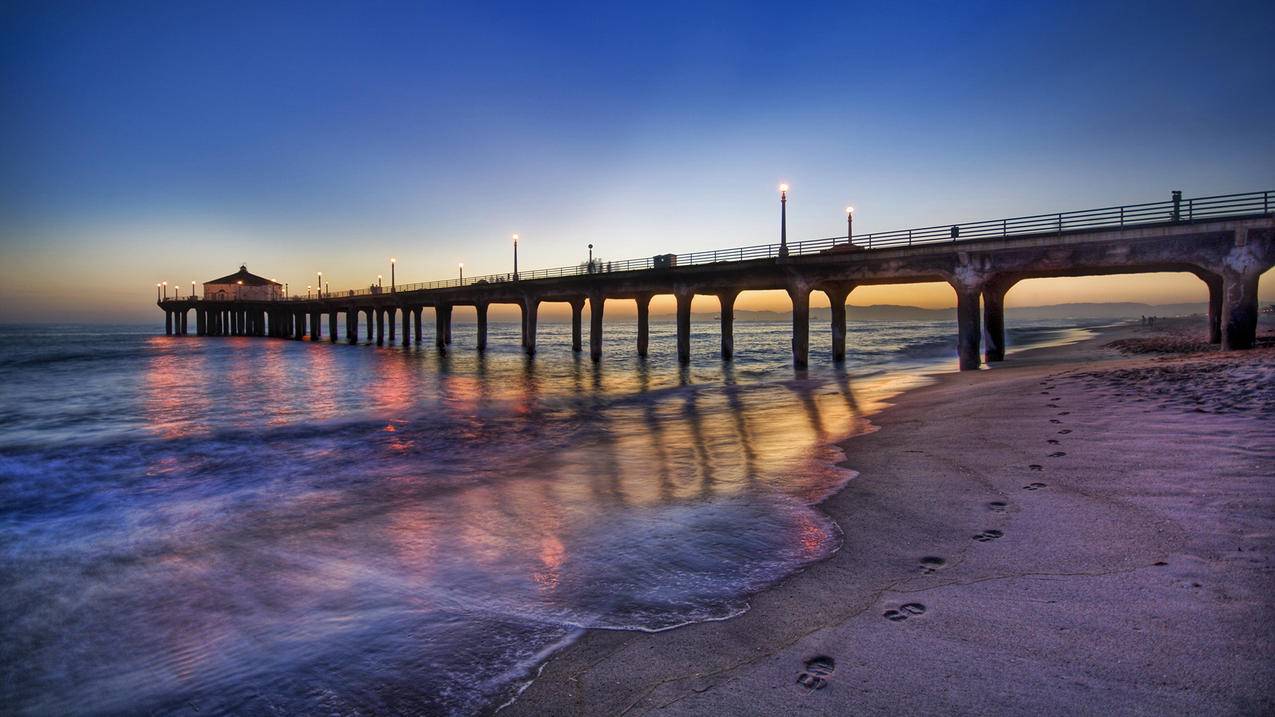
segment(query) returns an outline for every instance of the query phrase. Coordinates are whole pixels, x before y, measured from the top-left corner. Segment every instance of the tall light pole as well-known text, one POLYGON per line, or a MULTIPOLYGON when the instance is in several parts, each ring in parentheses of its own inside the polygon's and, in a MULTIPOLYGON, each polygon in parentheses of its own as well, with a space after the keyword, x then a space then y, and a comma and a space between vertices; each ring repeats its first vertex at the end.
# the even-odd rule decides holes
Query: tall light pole
POLYGON ((459 265, 459 280, 462 287, 464 283, 463 266, 463 261, 459 265))
POLYGON ((167 299, 167 281, 163 281, 162 283, 163 289, 163 293, 164 299, 167 299))
POLYGON ((316 284, 318 293, 318 298, 322 298, 323 294, 323 275, 320 270, 317 274, 318 279, 316 284))
POLYGON ((157 292, 157 302, 161 300, 161 288, 162 284, 157 282, 156 286, 157 292))
POLYGON ((191 292, 190 296, 192 300, 195 298, 196 292, 196 281, 192 280, 191 285, 191 292))
POLYGON ((395 257, 390 259, 391 265, 391 292, 395 292, 396 288, 395 273, 396 261, 395 257))
POLYGON ((514 233, 512 237, 513 241, 513 254, 514 262, 513 281, 519 281, 518 262, 518 245, 519 235, 514 233))
POLYGON ((383 286, 383 275, 378 275, 377 278, 377 287, 379 291, 383 286))
POLYGON ((847 224, 847 244, 852 243, 853 232, 852 230, 853 216, 854 210, 853 206, 846 206, 847 224))
POLYGON ((781 203, 781 241, 779 251, 779 257, 787 257, 789 253, 786 242, 786 196, 789 186, 785 183, 781 183, 779 187, 781 203))
POLYGON ((591 242, 588 246, 589 253, 588 266, 588 273, 592 274, 594 272, 593 255, 593 245, 591 242))
POLYGON ((312 298, 311 294, 313 287, 308 285, 307 288, 307 299, 308 299, 312 298))

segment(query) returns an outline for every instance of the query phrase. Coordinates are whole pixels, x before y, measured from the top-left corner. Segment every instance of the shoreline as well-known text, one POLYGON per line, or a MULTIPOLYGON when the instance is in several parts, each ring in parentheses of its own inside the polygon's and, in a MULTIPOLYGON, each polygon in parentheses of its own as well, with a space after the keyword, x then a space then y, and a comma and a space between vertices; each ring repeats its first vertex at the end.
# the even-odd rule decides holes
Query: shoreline
POLYGON ((539 667, 538 676, 499 714, 716 714, 801 711, 816 714, 927 712, 1109 712, 1170 711, 1249 712, 1274 710, 1275 667, 1264 657, 1274 631, 1275 485, 1266 478, 1275 464, 1275 423, 1254 411, 1270 406, 1272 348, 1237 354, 1125 356, 1104 344, 1149 333, 1135 325, 1091 329, 1096 335, 1075 343, 1021 350, 987 371, 939 374, 896 397, 869 419, 877 429, 837 443, 857 477, 818 506, 844 531, 841 550, 751 597, 749 611, 728 621, 699 623, 660 633, 590 630, 539 667), (1210 412, 1209 396, 1234 383, 1232 363, 1257 373, 1256 398, 1233 390, 1210 412), (1197 375, 1213 376, 1203 394, 1187 385, 1197 375), (1174 363, 1203 362, 1176 373, 1174 363))

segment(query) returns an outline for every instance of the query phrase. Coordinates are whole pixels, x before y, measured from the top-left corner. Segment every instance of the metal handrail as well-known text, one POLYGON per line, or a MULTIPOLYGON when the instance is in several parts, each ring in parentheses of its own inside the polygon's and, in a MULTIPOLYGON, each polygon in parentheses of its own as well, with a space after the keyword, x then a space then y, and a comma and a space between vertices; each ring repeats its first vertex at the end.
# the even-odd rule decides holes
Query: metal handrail
MULTIPOLYGON (((847 236, 837 236, 788 243, 788 256, 808 256, 851 244, 865 251, 941 243, 951 243, 1029 235, 1042 235, 1156 224, 1188 224, 1195 221, 1244 216, 1269 216, 1275 213, 1275 190, 1209 196, 990 220, 984 220, 847 236)), ((721 263, 776 259, 781 256, 779 244, 765 244, 677 254, 674 261, 662 262, 658 268, 656 256, 616 261, 583 262, 577 265, 518 272, 518 282, 574 276, 626 272, 721 263)), ((373 287, 325 293, 322 299, 383 295, 484 284, 502 284, 515 282, 512 272, 398 285, 391 288, 373 287)), ((308 297, 291 296, 278 299, 282 301, 313 301, 308 297)))

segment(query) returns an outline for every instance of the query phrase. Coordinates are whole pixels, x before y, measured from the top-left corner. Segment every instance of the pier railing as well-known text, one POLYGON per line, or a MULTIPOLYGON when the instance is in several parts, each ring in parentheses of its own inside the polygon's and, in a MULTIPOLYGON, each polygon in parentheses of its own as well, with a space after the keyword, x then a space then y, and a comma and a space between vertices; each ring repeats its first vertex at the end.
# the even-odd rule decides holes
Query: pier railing
MULTIPOLYGON (((1187 224, 1224 218, 1268 216, 1275 214, 1275 190, 1235 194, 1185 198, 1176 195, 1165 201, 944 225, 788 242, 787 256, 806 256, 824 253, 839 253, 1037 235, 1063 234, 1084 231, 1153 225, 1187 224)), ((516 280, 513 272, 382 287, 373 287, 326 293, 321 298, 339 298, 543 279, 779 258, 783 255, 781 245, 776 243, 615 261, 582 262, 576 265, 519 272, 516 280)), ((294 296, 286 300, 305 301, 310 297, 294 296)))

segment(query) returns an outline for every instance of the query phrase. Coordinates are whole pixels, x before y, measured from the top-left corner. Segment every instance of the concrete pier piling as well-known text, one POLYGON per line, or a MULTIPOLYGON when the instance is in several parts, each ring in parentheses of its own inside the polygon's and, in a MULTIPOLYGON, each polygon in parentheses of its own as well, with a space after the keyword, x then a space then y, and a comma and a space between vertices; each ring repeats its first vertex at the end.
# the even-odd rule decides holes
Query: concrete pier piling
POLYGON ((644 358, 648 356, 649 348, 649 317, 651 294, 643 293, 636 296, 637 314, 637 355, 644 358))
POLYGON ((570 302, 572 314, 572 352, 577 353, 582 352, 582 315, 585 302, 583 298, 577 297, 570 302))
POLYGON ((694 292, 685 289, 675 292, 676 310, 676 337, 678 360, 680 364, 689 364, 691 355, 690 342, 691 318, 691 306, 694 296, 694 292))
POLYGON ((602 355, 603 319, 605 296, 600 293, 594 293, 588 297, 591 316, 590 321, 590 357, 593 362, 600 362, 602 355))

